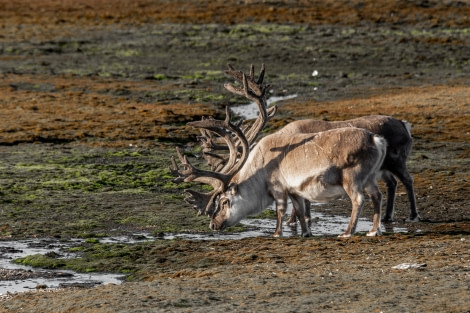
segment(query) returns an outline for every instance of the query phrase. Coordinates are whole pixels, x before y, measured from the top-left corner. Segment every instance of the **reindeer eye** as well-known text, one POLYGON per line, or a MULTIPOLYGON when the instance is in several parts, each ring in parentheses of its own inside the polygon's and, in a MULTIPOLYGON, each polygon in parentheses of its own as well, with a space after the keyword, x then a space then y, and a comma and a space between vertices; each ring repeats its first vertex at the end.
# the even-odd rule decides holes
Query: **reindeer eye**
POLYGON ((229 199, 223 199, 222 204, 223 207, 225 208, 225 207, 230 205, 230 203, 229 199))
POLYGON ((220 198, 216 206, 216 208, 212 216, 212 218, 215 218, 222 210, 226 209, 226 207, 230 205, 230 200, 226 198, 220 198))

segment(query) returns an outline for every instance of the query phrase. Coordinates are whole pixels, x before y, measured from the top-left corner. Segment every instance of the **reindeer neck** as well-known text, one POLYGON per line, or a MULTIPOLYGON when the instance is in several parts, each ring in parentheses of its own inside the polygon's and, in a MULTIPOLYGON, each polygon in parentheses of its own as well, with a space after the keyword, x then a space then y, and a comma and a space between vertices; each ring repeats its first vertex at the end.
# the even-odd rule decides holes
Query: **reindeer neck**
POLYGON ((264 210, 268 206, 275 200, 272 197, 266 190, 266 176, 263 168, 260 169, 252 166, 251 162, 247 162, 240 172, 236 174, 232 180, 233 183, 237 184, 237 193, 232 205, 236 205, 245 217, 251 215, 257 214, 264 210))

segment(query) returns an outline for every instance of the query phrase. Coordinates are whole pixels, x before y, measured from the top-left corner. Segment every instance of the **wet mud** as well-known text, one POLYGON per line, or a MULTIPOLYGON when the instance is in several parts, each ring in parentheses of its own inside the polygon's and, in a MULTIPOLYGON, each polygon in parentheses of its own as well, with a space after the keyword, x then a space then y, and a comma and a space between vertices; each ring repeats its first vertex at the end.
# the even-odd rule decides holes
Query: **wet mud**
MULTIPOLYGON (((83 241, 72 250, 77 256, 62 262, 56 255, 30 257, 27 261, 46 274, 52 269, 126 274, 126 282, 90 288, 65 288, 46 293, 39 284, 38 290, 0 298, 0 312, 200 312, 204 311, 275 312, 470 312, 470 171, 470 6, 464 1, 213 1, 202 3, 191 1, 65 1, 33 0, 20 3, 0 0, 0 241, 49 238, 65 242, 78 237, 83 241), (272 84, 268 97, 279 100, 277 115, 270 121, 265 133, 274 131, 294 120, 308 118, 343 120, 369 114, 386 114, 411 122, 414 144, 407 166, 413 176, 421 222, 405 223, 409 210, 404 186, 399 184, 394 223, 384 225, 384 237, 368 238, 361 232, 347 241, 328 234, 303 239, 295 235, 277 239, 265 234, 236 240, 191 240, 167 235, 183 234, 208 235, 208 218, 198 216, 183 200, 183 190, 191 185, 172 183, 168 167, 178 145, 197 166, 203 164, 196 141, 197 131, 184 124, 208 115, 223 118, 225 105, 240 106, 249 102, 226 92, 222 85, 228 81, 223 72, 229 62, 242 71, 266 63, 266 82, 272 84), (104 238, 124 236, 140 232, 149 233, 152 239, 144 242, 108 242, 104 238)), ((313 208, 324 216, 350 216, 350 201, 342 200, 313 208)), ((0 279, 5 280, 34 273, 1 269, 0 279)), ((240 224, 228 231, 233 235, 254 230, 252 226, 240 224)), ((267 211, 257 218, 273 220, 272 211, 267 211)), ((372 211, 368 206, 361 216, 370 219, 372 211)))

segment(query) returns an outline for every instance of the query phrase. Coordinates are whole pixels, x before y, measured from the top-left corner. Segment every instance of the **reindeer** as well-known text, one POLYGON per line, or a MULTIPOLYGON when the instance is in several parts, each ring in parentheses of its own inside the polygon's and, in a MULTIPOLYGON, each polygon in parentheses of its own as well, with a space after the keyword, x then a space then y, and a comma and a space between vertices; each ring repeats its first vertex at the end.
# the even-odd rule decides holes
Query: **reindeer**
POLYGON ((243 89, 225 85, 227 89, 257 101, 263 118, 247 131, 242 131, 239 126, 231 123, 231 113, 227 106, 225 120, 205 119, 187 124, 216 134, 226 142, 230 154, 219 171, 208 171, 197 169, 177 150, 183 169, 179 169, 173 157, 171 172, 177 177, 175 181, 196 181, 212 185, 213 191, 205 194, 188 190, 189 196, 186 200, 198 207, 201 213, 212 215, 210 226, 211 230, 222 230, 237 223, 246 216, 258 213, 263 210, 274 201, 277 213, 277 224, 274 236, 282 236, 282 220, 287 208, 287 196, 292 198, 302 229, 302 236, 310 236, 310 230, 304 218, 305 211, 303 198, 310 201, 327 202, 348 194, 352 204, 351 218, 346 231, 340 237, 349 237, 354 233, 360 213, 365 201, 364 190, 372 200, 374 212, 373 226, 368 236, 381 235, 380 224, 382 195, 377 185, 377 179, 386 154, 386 142, 384 138, 363 129, 351 127, 330 130, 312 134, 287 134, 277 133, 266 136, 250 150, 250 141, 254 140, 262 129, 268 115, 265 103, 266 86, 262 85, 262 74, 256 85, 251 71, 249 80, 242 72, 243 89), (245 135, 250 133, 250 140, 245 135))
MULTIPOLYGON (((368 130, 385 138, 388 143, 387 153, 381 169, 382 171, 381 179, 385 182, 387 189, 387 200, 386 211, 382 221, 389 222, 393 221, 394 206, 397 186, 396 176, 402 182, 406 189, 410 206, 410 214, 407 220, 409 222, 416 222, 420 220, 417 210, 412 177, 407 170, 406 161, 411 151, 412 141, 410 124, 406 121, 401 121, 389 116, 377 115, 372 115, 344 121, 324 121, 311 119, 295 121, 282 128, 279 132, 284 134, 307 133, 313 133, 343 127, 356 127, 368 130)), ((308 221, 310 218, 310 203, 306 203, 307 209, 305 214, 308 221)), ((288 224, 295 222, 295 214, 292 214, 288 224)))
MULTIPOLYGON (((408 197, 409 202, 410 214, 406 221, 411 222, 418 222, 420 219, 416 206, 416 200, 413 185, 413 179, 407 169, 406 161, 411 151, 412 141, 410 124, 406 121, 402 121, 389 116, 379 115, 372 115, 344 121, 327 121, 310 119, 295 121, 290 123, 277 132, 285 134, 306 133, 315 133, 327 130, 345 127, 353 127, 362 128, 384 137, 387 141, 388 145, 386 156, 381 169, 382 173, 381 179, 385 182, 387 190, 387 201, 385 214, 382 221, 387 222, 393 221, 395 197, 396 199, 397 182, 396 177, 402 182, 405 187, 408 197)), ((214 143, 214 139, 209 132, 202 131, 202 136, 200 139, 205 143, 204 147, 205 157, 213 170, 219 170, 225 163, 227 157, 213 152, 217 150, 225 150, 224 146, 219 145, 214 143)), ((257 99, 250 99, 257 103, 261 113, 252 125, 266 123, 268 119, 272 117, 276 111, 276 106, 269 108, 268 116, 263 116, 262 102, 257 99)), ((238 81, 242 82, 242 75, 236 71, 229 65, 229 70, 225 73, 238 81)), ((310 201, 305 202, 306 212, 306 219, 309 224, 311 220, 310 209, 310 201)), ((248 80, 250 89, 257 85, 253 78, 253 66, 248 80)), ((296 220, 295 205, 293 211, 287 224, 294 224, 296 220)), ((264 74, 264 64, 260 74, 261 81, 264 74)), ((251 140, 249 144, 254 144, 251 140)))

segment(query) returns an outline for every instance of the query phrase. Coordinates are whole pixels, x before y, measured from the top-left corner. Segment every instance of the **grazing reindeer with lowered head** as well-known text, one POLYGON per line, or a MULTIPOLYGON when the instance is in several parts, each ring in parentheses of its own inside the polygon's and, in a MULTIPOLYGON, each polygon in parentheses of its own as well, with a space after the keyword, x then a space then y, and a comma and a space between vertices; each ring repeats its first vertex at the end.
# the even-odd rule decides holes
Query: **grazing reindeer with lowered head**
POLYGON ((330 130, 312 134, 287 134, 277 133, 264 137, 250 150, 250 141, 254 141, 269 116, 265 101, 266 86, 262 84, 262 75, 256 84, 251 73, 249 79, 240 72, 243 85, 240 89, 226 84, 227 89, 257 102, 264 120, 243 132, 239 126, 232 124, 230 110, 226 109, 226 120, 205 119, 187 124, 216 134, 226 142, 229 152, 228 158, 219 171, 206 171, 194 168, 178 149, 178 156, 183 166, 181 171, 173 158, 171 172, 178 177, 176 181, 196 181, 212 185, 214 190, 206 194, 190 191, 187 201, 193 204, 204 214, 212 215, 210 228, 214 230, 222 230, 237 223, 246 216, 259 213, 274 201, 276 205, 277 215, 277 225, 274 236, 282 236, 282 218, 286 212, 288 195, 293 200, 301 226, 303 236, 310 236, 310 230, 304 218, 304 198, 310 201, 327 202, 348 194, 352 204, 351 218, 346 232, 340 236, 349 237, 354 233, 360 213, 365 201, 364 191, 370 196, 374 208, 373 226, 368 236, 380 235, 380 220, 382 195, 377 185, 377 180, 386 152, 386 141, 380 136, 363 129, 351 127, 330 130))
MULTIPOLYGON (((389 116, 379 115, 371 115, 344 121, 327 121, 310 119, 295 121, 290 123, 277 132, 285 134, 306 133, 315 133, 337 128, 348 127, 353 127, 362 128, 379 135, 383 137, 387 140, 388 146, 386 156, 381 168, 382 172, 381 179, 385 182, 387 189, 387 198, 385 215, 382 220, 385 222, 389 222, 393 220, 397 185, 396 177, 402 182, 405 187, 408 196, 410 212, 407 222, 418 222, 420 219, 416 206, 416 200, 413 185, 413 179, 407 169, 406 162, 411 150, 412 145, 411 128, 410 124, 406 121, 399 120, 389 116)), ((201 139, 204 147, 205 157, 212 169, 216 171, 220 169, 225 163, 227 159, 226 155, 214 153, 217 150, 227 150, 225 146, 215 143, 211 133, 203 130, 201 139)), ((226 73, 242 83, 242 75, 236 71, 229 65, 229 69, 226 73)), ((252 125, 266 123, 266 118, 262 113, 262 108, 260 108, 260 114, 252 125)), ((306 200, 306 220, 310 223, 310 202, 306 200)), ((288 223, 289 225, 296 222, 295 205, 288 223)), ((253 70, 252 68, 248 81, 250 87, 256 84, 253 79, 253 70)), ((274 106, 269 109, 269 118, 275 113, 276 107, 274 106)), ((260 75, 264 75, 264 66, 260 75)), ((250 141, 250 145, 253 145, 253 141, 250 141)), ((261 103, 257 103, 259 108, 261 103)))

